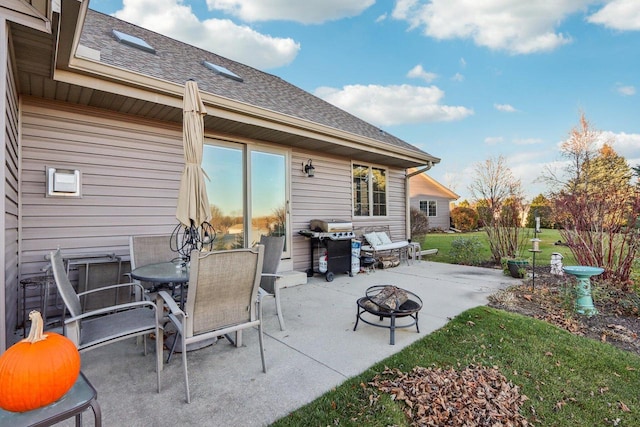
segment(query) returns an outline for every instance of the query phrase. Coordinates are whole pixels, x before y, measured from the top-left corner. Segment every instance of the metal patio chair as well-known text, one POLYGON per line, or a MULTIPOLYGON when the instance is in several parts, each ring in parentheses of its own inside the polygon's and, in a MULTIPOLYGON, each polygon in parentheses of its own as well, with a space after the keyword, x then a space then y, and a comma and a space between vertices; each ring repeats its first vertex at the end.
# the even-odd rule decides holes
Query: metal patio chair
POLYGON ((130 243, 131 269, 149 264, 170 261, 177 257, 177 253, 171 250, 171 235, 135 235, 130 237, 130 243))
MULTIPOLYGON (((135 236, 130 236, 129 242, 131 270, 145 265, 171 261, 179 255, 171 249, 171 235, 137 235, 135 236)), ((151 292, 156 292, 154 284, 142 282, 142 284, 146 289, 150 289, 151 292)))
POLYGON ((241 331, 247 328, 258 327, 259 341, 263 372, 266 372, 263 339, 262 314, 258 296, 264 253, 264 246, 258 245, 251 249, 246 249, 206 252, 193 251, 191 257, 189 288, 184 309, 181 309, 166 291, 160 291, 155 299, 160 310, 165 306, 170 310, 168 317, 178 331, 177 339, 181 350, 186 392, 186 401, 190 404, 190 394, 187 361, 187 346, 236 332, 235 346, 242 346, 241 331))
POLYGON ((260 302, 265 297, 273 297, 275 300, 275 306, 281 330, 284 332, 285 328, 280 299, 280 290, 276 279, 278 278, 277 272, 283 252, 285 240, 285 236, 267 236, 261 235, 260 244, 265 246, 265 252, 261 278, 259 294, 260 302))
POLYGON ((143 289, 140 284, 130 283, 113 285, 89 290, 81 293, 77 293, 68 278, 61 253, 59 249, 50 253, 51 266, 57 289, 65 304, 65 312, 63 316, 63 332, 77 347, 80 352, 86 351, 133 337, 143 337, 144 355, 147 355, 146 335, 154 333, 156 337, 156 366, 158 393, 160 390, 160 372, 162 368, 163 348, 161 339, 163 332, 157 317, 156 305, 150 301, 143 300, 143 289), (121 295, 128 296, 131 302, 117 303, 106 307, 83 312, 81 302, 81 297, 91 294, 95 295, 101 292, 112 292, 119 289, 121 295), (68 318, 66 312, 70 314, 68 318))

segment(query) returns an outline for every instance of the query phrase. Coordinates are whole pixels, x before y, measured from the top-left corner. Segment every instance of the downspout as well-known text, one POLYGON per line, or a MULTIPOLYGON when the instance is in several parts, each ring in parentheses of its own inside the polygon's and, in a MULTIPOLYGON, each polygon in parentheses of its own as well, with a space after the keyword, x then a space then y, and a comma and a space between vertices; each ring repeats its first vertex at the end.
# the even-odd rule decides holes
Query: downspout
POLYGON ((433 162, 429 161, 426 165, 411 173, 406 173, 405 182, 405 201, 406 205, 405 210, 405 235, 408 239, 412 238, 411 234, 410 211, 410 178, 414 176, 425 172, 429 170, 433 167, 433 162))

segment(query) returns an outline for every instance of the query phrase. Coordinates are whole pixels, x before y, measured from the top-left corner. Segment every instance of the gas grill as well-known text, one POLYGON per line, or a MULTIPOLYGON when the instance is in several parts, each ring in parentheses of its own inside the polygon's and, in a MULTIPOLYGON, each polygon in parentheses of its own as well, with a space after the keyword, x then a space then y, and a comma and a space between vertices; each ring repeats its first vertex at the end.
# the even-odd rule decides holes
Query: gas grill
POLYGON ((336 232, 321 232, 309 230, 300 230, 298 233, 307 237, 318 239, 343 240, 350 240, 354 238, 356 234, 352 231, 336 232))
POLYGON ((351 241, 355 236, 351 222, 342 220, 330 219, 332 220, 311 220, 309 229, 299 231, 299 234, 304 236, 310 239, 310 267, 307 271, 307 276, 311 277, 316 273, 324 274, 327 281, 332 281, 335 273, 342 272, 347 273, 352 277, 351 266, 351 241), (327 270, 324 272, 314 269, 314 265, 321 253, 322 248, 326 251, 327 265, 327 270))

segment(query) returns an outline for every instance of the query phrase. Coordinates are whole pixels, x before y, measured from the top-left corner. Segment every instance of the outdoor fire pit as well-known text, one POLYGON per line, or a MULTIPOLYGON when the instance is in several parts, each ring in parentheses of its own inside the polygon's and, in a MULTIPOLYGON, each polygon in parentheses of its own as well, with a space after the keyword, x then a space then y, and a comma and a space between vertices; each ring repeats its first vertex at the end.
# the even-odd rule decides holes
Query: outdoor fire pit
POLYGON ((419 334, 418 318, 418 314, 423 304, 421 298, 412 292, 393 286, 388 286, 376 285, 368 288, 365 296, 357 299, 357 318, 354 328, 354 332, 356 329, 360 320, 370 325, 378 327, 382 327, 390 329, 390 345, 395 345, 395 328, 406 328, 415 325, 419 334), (378 317, 380 321, 375 323, 364 318, 363 315, 369 315, 378 317), (396 324, 396 318, 408 318, 407 322, 400 325, 396 324), (391 323, 379 323, 388 318, 391 323))

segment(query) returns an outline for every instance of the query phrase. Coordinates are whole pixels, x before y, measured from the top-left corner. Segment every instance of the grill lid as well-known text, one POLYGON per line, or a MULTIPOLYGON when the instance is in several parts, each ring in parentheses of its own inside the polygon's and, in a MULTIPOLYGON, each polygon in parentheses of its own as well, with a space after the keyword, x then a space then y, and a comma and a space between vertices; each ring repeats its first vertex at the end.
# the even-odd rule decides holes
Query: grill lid
POLYGON ((314 231, 325 232, 335 232, 352 231, 353 227, 352 222, 344 220, 336 219, 331 219, 325 220, 315 219, 310 221, 310 229, 314 231))

